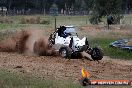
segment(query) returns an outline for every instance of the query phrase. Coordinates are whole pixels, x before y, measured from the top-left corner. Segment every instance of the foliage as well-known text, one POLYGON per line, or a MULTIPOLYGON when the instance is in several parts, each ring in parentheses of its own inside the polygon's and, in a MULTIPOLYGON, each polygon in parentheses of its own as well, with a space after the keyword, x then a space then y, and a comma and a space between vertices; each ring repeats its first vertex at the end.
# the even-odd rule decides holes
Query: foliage
POLYGON ((23 24, 40 24, 40 19, 41 21, 40 17, 23 17, 22 19, 21 17, 20 23, 23 24))
POLYGON ((55 3, 51 6, 50 10, 50 14, 54 15, 52 16, 57 16, 58 12, 58 8, 56 4, 55 3))
POLYGON ((119 21, 121 17, 121 15, 120 15, 122 12, 122 7, 121 9, 122 5, 122 0, 95 0, 95 4, 93 8, 93 11, 90 21, 92 24, 99 24, 97 23, 101 22, 101 18, 106 16, 113 15, 115 20, 115 23, 119 22, 119 21))
POLYGON ((101 22, 101 16, 98 16, 100 15, 96 12, 94 10, 91 14, 91 16, 89 20, 91 24, 99 24, 97 23, 101 22))
POLYGON ((39 23, 49 25, 50 24, 50 20, 46 20, 44 19, 39 23))
MULTIPOLYGON (((122 5, 122 9, 128 10, 130 11, 132 7, 132 3, 131 0, 0 0, 0 7, 2 6, 7 7, 8 10, 10 11, 10 10, 14 11, 15 9, 19 11, 20 10, 26 10, 31 9, 32 14, 33 13, 37 12, 38 13, 49 13, 49 10, 52 5, 53 5, 53 3, 57 4, 59 12, 62 10, 62 9, 67 11, 68 13, 72 7, 73 9, 74 7, 74 11, 79 11, 83 9, 83 10, 87 10, 88 12, 92 9, 94 8, 92 7, 97 7, 96 10, 102 10, 101 13, 101 14, 105 14, 107 13, 109 14, 108 10, 109 11, 113 13, 117 12, 118 7, 120 6, 120 2, 124 1, 123 2, 122 5)), ((23 12, 26 13, 26 11, 23 12)))

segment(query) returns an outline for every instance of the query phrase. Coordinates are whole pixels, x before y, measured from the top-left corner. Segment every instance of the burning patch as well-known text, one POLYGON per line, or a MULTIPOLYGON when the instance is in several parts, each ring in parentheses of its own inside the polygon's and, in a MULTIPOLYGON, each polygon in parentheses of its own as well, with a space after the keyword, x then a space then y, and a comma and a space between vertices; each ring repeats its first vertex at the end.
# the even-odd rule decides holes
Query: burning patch
POLYGON ((80 82, 82 86, 86 86, 90 84, 91 84, 91 80, 90 82, 89 77, 90 75, 88 71, 87 71, 82 67, 81 71, 82 77, 80 81, 80 82))
POLYGON ((88 78, 90 74, 89 75, 88 71, 84 70, 84 68, 81 69, 82 77, 86 78, 84 77, 88 78))

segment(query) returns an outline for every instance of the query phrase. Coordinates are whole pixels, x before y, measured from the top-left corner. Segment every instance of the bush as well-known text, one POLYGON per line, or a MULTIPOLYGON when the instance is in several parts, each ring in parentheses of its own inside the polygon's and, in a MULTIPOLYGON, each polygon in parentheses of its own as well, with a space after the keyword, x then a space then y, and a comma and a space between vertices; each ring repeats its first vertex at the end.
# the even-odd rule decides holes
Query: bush
POLYGON ((92 16, 89 20, 91 24, 97 24, 101 22, 101 19, 97 16, 92 16))
POLYGON ((20 22, 20 23, 25 24, 40 24, 41 19, 39 18, 41 17, 23 17, 20 22))
POLYGON ((13 20, 9 19, 11 18, 5 17, 0 17, 0 23, 7 23, 8 24, 13 23, 13 20))
POLYGON ((42 19, 41 24, 48 24, 46 25, 50 24, 50 21, 48 20, 43 20, 42 19))
POLYGON ((124 17, 122 16, 124 15, 116 14, 114 16, 113 14, 114 20, 114 24, 120 24, 120 20, 124 17))
POLYGON ((35 17, 31 16, 33 17, 23 17, 20 21, 21 24, 46 24, 46 25, 50 24, 50 21, 48 20, 42 19, 39 17, 35 17))
POLYGON ((91 16, 89 20, 91 24, 97 24, 101 22, 102 22, 101 19, 101 17, 97 14, 99 13, 93 12, 92 11, 91 16))

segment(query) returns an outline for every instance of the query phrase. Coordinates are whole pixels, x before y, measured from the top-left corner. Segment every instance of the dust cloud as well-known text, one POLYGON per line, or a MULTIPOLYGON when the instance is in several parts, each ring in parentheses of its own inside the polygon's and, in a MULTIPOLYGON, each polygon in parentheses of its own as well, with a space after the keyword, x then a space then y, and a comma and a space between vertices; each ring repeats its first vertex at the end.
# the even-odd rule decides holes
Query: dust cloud
POLYGON ((11 37, 5 39, 1 41, 0 42, 0 52, 17 52, 26 54, 31 55, 40 55, 44 56, 47 55, 45 56, 55 55, 57 54, 53 48, 49 46, 48 39, 49 38, 44 35, 44 31, 40 30, 36 30, 26 29, 28 30, 24 30, 18 31, 11 37))

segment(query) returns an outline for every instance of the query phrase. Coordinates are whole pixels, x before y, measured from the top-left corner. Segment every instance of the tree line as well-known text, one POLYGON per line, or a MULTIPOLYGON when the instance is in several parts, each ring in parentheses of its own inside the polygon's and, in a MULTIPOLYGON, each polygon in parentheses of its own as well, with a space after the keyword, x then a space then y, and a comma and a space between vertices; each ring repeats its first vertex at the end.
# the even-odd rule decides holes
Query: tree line
POLYGON ((111 13, 106 11, 110 11, 109 10, 113 13, 115 13, 117 8, 118 9, 122 10, 123 13, 127 13, 131 12, 132 8, 132 1, 130 0, 0 0, 0 7, 6 7, 8 11, 8 13, 12 13, 18 11, 18 14, 20 10, 21 12, 21 13, 25 14, 27 13, 31 13, 48 14, 50 13, 50 9, 53 5, 55 6, 56 4, 56 7, 59 13, 72 14, 89 14, 91 10, 92 11, 96 9, 97 10, 102 10, 101 14, 105 14, 106 15, 111 13))
POLYGON ((56 15, 60 14, 69 15, 90 15, 90 20, 89 18, 90 23, 95 24, 97 24, 102 21, 102 18, 107 17, 110 15, 114 18, 114 22, 112 23, 119 23, 121 18, 123 18, 123 14, 127 14, 132 13, 132 0, 0 0, 0 14, 15 15, 21 14, 25 15, 36 14, 49 14, 56 15))

